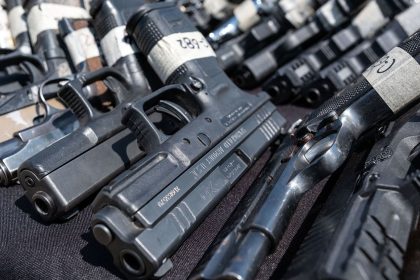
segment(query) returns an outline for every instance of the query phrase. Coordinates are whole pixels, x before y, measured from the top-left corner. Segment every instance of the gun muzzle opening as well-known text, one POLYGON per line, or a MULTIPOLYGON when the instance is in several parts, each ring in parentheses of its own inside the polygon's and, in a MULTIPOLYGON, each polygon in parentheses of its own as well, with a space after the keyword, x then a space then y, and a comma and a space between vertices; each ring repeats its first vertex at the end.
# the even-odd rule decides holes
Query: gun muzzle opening
POLYGON ((308 104, 312 105, 316 105, 316 104, 320 103, 321 99, 321 94, 319 90, 317 89, 311 89, 307 94, 305 98, 305 100, 308 104))
POLYGON ((39 193, 34 194, 32 198, 33 203, 37 212, 42 216, 46 217, 51 215, 53 214, 54 204, 52 200, 46 193, 42 192, 37 192, 39 193))
POLYGON ((128 250, 125 250, 121 252, 120 257, 122 266, 125 271, 130 274, 138 276, 142 276, 145 272, 145 268, 144 264, 142 260, 138 255, 133 252, 128 250))
POLYGON ((277 104, 281 104, 285 103, 290 100, 291 95, 290 91, 288 91, 287 87, 287 83, 286 81, 282 81, 281 83, 268 86, 265 90, 272 98, 275 103, 277 104))

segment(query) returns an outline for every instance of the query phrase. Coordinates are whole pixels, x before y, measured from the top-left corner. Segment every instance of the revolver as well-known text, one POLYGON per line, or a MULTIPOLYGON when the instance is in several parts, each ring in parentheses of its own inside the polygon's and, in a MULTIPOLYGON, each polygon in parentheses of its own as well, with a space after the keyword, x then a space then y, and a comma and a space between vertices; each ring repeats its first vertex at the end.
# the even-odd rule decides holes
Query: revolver
MULTIPOLYGON (((410 242, 410 236, 416 227, 419 216, 420 195, 419 191, 420 175, 420 111, 413 108, 379 133, 384 134, 371 150, 366 160, 362 161, 356 172, 342 169, 340 176, 344 179, 328 184, 332 189, 318 216, 310 227, 307 235, 291 261, 283 279, 294 279, 298 278, 313 279, 372 279, 378 277, 393 279, 404 277, 402 266, 409 250, 410 242)), ((347 166, 356 163, 352 160, 347 166)))
MULTIPOLYGON (((420 73, 420 32, 418 32, 399 47, 395 48, 366 71, 357 83, 347 89, 332 102, 319 109, 290 136, 290 147, 288 156, 279 158, 281 164, 273 166, 282 172, 269 183, 269 192, 263 196, 253 209, 235 229, 223 239, 203 270, 197 274, 196 279, 220 279, 226 277, 237 279, 253 279, 265 257, 276 248, 287 228, 300 200, 306 192, 340 168, 347 159, 361 136, 405 112, 420 98, 418 90, 420 83, 417 78, 420 73)), ((262 177, 256 185, 264 185, 267 178, 262 177)))
POLYGON ((270 101, 266 92, 252 95, 239 90, 219 67, 213 50, 204 37, 178 8, 170 3, 145 4, 129 21, 127 29, 160 78, 167 86, 144 98, 135 100, 125 107, 122 121, 137 138, 139 146, 147 155, 100 191, 93 203, 95 213, 92 224, 93 233, 97 241, 106 246, 113 256, 115 264, 127 277, 145 279, 153 275, 160 276, 167 272, 171 265, 169 258, 186 238, 262 153, 280 134, 285 121, 270 101))

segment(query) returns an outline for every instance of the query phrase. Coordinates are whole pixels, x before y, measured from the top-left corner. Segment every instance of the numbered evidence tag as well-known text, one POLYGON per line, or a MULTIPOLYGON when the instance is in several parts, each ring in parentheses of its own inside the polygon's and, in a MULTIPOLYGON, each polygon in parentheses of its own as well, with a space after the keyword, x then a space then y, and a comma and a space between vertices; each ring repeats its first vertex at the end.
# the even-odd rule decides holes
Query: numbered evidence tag
POLYGON ((200 32, 196 31, 197 32, 189 32, 172 34, 161 39, 152 49, 148 55, 148 62, 153 66, 155 71, 164 83, 176 69, 188 61, 209 57, 216 57, 215 53, 205 38, 200 32))
POLYGON ((395 113, 402 109, 411 102, 420 96, 420 66, 413 57, 401 48, 397 47, 392 50, 386 55, 364 72, 363 75, 381 97, 390 109, 395 113))

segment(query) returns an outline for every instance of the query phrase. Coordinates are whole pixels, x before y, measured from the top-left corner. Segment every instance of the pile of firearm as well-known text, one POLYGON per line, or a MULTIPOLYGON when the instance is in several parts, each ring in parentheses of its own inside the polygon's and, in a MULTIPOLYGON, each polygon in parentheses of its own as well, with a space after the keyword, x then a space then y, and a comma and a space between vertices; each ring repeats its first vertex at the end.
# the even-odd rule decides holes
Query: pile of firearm
POLYGON ((401 272, 411 233, 416 229, 420 204, 420 34, 420 6, 413 0, 188 0, 166 1, 121 0, 68 1, 36 0, 3 0, 0 9, 0 126, 0 185, 4 187, 19 184, 24 188, 26 198, 45 222, 63 222, 73 217, 90 202, 93 206, 92 229, 95 239, 109 250, 116 266, 128 278, 142 279, 164 276, 173 266, 169 259, 266 150, 273 152, 270 159, 190 278, 195 279, 254 279, 266 256, 275 251, 296 211, 303 196, 321 183, 328 185, 323 205, 283 275, 284 279, 395 279, 401 272), (312 113, 293 124, 288 123, 276 105, 291 105, 312 108, 312 113), (349 169, 355 170, 353 180, 339 178, 349 169))

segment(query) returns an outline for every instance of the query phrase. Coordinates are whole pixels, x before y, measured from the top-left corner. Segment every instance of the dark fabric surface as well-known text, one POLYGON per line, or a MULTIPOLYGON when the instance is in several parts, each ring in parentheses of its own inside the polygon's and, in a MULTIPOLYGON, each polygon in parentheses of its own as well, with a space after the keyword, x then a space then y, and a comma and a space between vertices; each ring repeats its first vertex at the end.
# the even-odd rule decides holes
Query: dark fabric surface
MULTIPOLYGON (((90 207, 85 208, 74 218, 67 222, 59 224, 46 224, 41 221, 23 195, 23 190, 18 186, 0 189, 0 279, 118 279, 123 276, 113 267, 111 257, 105 248, 96 243, 89 229, 92 213, 90 207)), ((166 275, 165 279, 185 279, 191 272, 226 221, 261 169, 269 156, 268 151, 247 174, 240 181, 191 236, 187 240, 172 258, 175 267, 166 275)), ((289 106, 285 106, 279 109, 291 124, 306 113, 306 109, 289 106)), ((263 268, 259 279, 267 279, 277 265, 279 258, 274 254, 263 268)), ((282 242, 281 248, 286 247, 282 242)), ((284 254, 284 248, 280 251, 284 254)))

